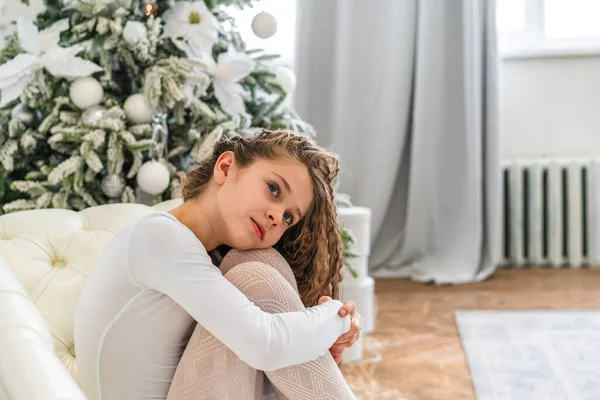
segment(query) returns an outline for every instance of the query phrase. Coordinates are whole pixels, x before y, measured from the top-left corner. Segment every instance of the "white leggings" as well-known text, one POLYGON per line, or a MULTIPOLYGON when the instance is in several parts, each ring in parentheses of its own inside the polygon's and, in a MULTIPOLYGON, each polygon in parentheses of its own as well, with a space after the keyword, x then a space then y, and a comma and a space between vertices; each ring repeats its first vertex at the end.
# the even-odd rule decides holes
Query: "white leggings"
MULTIPOLYGON (((279 399, 306 400, 334 399, 338 400, 355 399, 342 374, 329 352, 313 361, 269 372, 258 371, 243 362, 230 350, 201 326, 197 325, 178 366, 168 394, 167 400, 259 400, 267 397, 265 388, 273 384, 274 390, 273 397, 279 399)), ((282 256, 273 249, 244 251, 230 250, 222 262, 220 268, 225 277, 244 293, 247 297, 263 310, 270 313, 290 312, 305 309, 299 297, 296 281, 290 267, 282 256)))

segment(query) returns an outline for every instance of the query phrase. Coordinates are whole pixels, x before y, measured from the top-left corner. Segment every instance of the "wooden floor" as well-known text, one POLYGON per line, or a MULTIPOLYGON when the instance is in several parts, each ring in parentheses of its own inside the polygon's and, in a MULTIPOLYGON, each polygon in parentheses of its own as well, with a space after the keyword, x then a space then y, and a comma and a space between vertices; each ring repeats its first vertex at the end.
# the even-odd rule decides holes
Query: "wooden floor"
MULTIPOLYGON (((405 280, 376 280, 378 311, 375 332, 367 336, 368 343, 382 353, 383 360, 373 365, 342 366, 342 370, 358 399, 458 400, 475 400, 469 372, 454 320, 454 311, 461 309, 517 310, 538 309, 600 309, 600 270, 580 269, 529 269, 525 270, 503 269, 484 282, 454 286, 435 287, 405 280)), ((369 358, 372 354, 365 348, 364 357, 369 358)))

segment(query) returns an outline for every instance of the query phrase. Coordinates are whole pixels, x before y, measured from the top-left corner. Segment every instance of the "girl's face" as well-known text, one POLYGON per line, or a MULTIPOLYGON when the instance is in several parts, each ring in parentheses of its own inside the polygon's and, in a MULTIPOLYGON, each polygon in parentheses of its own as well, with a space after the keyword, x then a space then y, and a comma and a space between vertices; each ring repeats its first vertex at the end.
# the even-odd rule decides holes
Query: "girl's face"
POLYGON ((271 160, 257 159, 248 167, 240 168, 235 162, 232 152, 225 152, 219 158, 215 166, 214 177, 219 187, 217 194, 217 204, 223 223, 224 231, 221 233, 224 243, 239 250, 267 248, 276 244, 287 229, 296 224, 305 216, 313 199, 313 189, 311 179, 306 166, 290 159, 271 160))

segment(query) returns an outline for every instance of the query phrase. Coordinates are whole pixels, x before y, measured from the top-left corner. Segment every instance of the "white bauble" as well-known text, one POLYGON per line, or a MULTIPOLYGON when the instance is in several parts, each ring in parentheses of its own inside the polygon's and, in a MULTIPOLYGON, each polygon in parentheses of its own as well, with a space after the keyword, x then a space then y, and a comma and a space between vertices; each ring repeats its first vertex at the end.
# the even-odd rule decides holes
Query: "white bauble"
POLYGON ((152 122, 152 116, 153 112, 152 107, 149 101, 146 96, 141 93, 137 93, 132 95, 127 98, 125 102, 123 107, 129 121, 135 124, 146 124, 152 122))
POLYGON ((126 24, 123 30, 122 35, 126 43, 133 45, 140 41, 143 41, 147 39, 147 31, 146 27, 142 22, 129 20, 126 24))
POLYGON ((283 90, 289 95, 295 90, 297 82, 295 74, 291 68, 284 66, 276 66, 273 70, 275 77, 274 79, 277 84, 282 87, 283 90))
POLYGON ((140 169, 137 173, 137 182, 140 188, 145 192, 152 195, 160 194, 168 188, 170 180, 170 174, 166 166, 157 161, 148 161, 142 165, 140 169))
POLYGON ((253 32, 260 38, 265 39, 272 37, 276 33, 277 29, 277 21, 273 15, 269 13, 263 11, 254 17, 251 24, 253 32))
POLYGON ((77 108, 84 109, 98 104, 102 101, 103 95, 103 88, 97 80, 91 77, 83 77, 75 80, 71 83, 69 91, 70 99, 77 108))

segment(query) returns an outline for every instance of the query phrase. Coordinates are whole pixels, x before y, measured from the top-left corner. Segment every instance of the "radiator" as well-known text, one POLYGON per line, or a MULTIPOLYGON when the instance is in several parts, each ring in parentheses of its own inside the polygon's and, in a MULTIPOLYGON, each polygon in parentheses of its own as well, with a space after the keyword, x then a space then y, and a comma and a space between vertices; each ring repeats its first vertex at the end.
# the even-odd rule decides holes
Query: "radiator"
POLYGON ((521 159, 503 160, 503 219, 504 265, 512 267, 537 266, 600 267, 600 158, 569 158, 567 159, 521 159))

